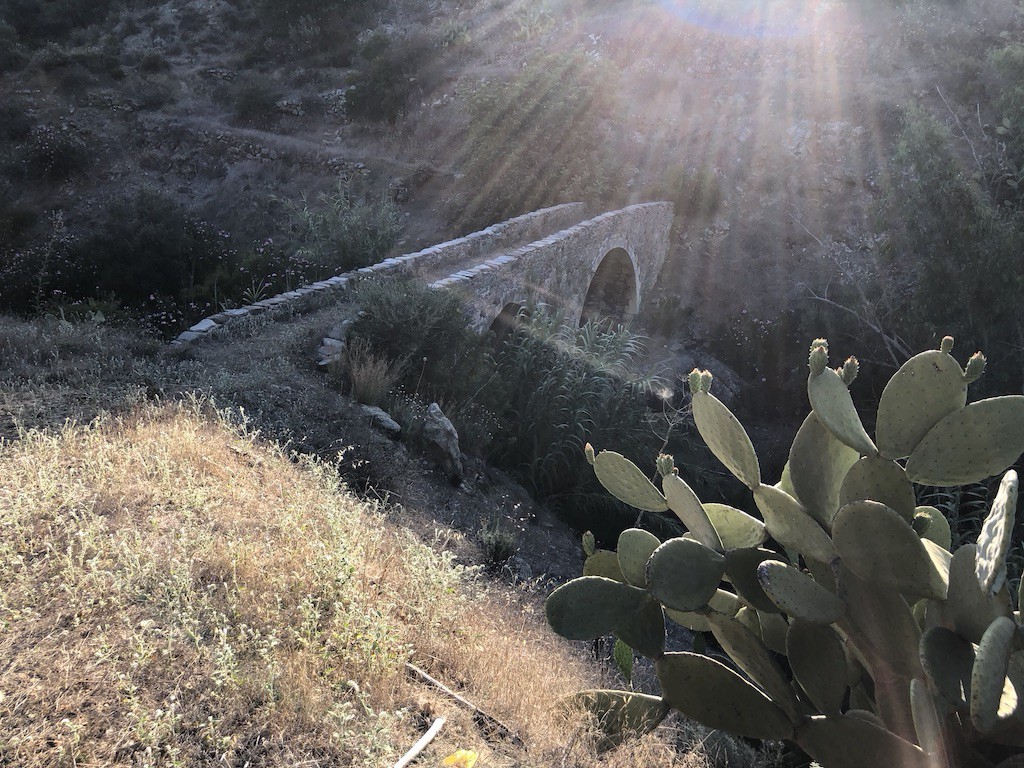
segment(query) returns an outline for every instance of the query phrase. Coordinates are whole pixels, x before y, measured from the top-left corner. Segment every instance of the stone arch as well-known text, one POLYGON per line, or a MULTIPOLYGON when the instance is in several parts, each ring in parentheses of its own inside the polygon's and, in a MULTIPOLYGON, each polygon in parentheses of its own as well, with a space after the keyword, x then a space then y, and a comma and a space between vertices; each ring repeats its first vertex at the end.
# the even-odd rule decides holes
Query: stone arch
POLYGON ((505 305, 505 306, 490 325, 488 330, 494 334, 494 343, 496 347, 501 345, 516 326, 521 322, 520 313, 524 305, 519 302, 511 302, 505 305))
POLYGON ((639 288, 637 272, 632 256, 623 247, 615 247, 608 251, 597 265, 584 300, 580 321, 580 326, 591 320, 610 320, 616 323, 623 323, 629 321, 636 315, 639 305, 639 288))

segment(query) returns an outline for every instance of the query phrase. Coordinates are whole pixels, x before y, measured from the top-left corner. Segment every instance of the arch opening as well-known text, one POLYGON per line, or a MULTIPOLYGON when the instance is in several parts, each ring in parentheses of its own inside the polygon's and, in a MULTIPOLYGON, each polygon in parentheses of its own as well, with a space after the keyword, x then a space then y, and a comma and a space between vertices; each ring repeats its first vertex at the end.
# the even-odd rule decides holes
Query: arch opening
POLYGON ((522 321, 522 315, 523 303, 512 302, 505 305, 505 306, 491 324, 488 329, 493 335, 493 342, 496 349, 501 347, 501 346, 509 335, 522 321))
POLYGON ((605 255, 598 266, 592 279, 584 302, 580 320, 581 326, 590 321, 620 323, 624 323, 632 319, 637 311, 637 278, 631 258, 624 248, 614 248, 605 255))

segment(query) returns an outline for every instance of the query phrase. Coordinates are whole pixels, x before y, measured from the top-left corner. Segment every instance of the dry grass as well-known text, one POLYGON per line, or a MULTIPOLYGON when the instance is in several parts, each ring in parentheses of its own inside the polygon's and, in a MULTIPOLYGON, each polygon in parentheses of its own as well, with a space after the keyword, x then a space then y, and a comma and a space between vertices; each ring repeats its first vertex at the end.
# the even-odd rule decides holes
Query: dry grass
POLYGON ((344 367, 349 385, 350 394, 353 399, 366 405, 379 406, 383 404, 400 378, 402 371, 401 364, 393 361, 384 355, 374 352, 366 341, 359 339, 351 339, 345 351, 344 360, 344 367))
POLYGON ((702 758, 677 754, 655 735, 598 758, 576 724, 554 716, 558 696, 598 683, 592 671, 544 628, 536 610, 490 588, 444 553, 444 540, 427 547, 389 520, 385 510, 357 501, 340 488, 332 467, 308 461, 295 462, 249 433, 193 406, 165 406, 54 433, 33 432, 0 448, 0 659, 0 764, 26 766, 135 765, 387 766, 413 742, 433 715, 446 714, 450 723, 419 764, 435 765, 455 747, 479 750, 482 766, 698 766, 702 758), (468 716, 402 674, 404 661, 411 659, 523 733, 529 753, 486 741, 468 716))

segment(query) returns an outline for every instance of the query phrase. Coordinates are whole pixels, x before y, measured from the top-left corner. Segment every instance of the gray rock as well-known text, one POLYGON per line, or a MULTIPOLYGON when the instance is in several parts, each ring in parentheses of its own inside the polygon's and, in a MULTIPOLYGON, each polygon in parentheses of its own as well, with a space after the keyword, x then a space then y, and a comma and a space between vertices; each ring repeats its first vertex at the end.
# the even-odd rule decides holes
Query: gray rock
POLYGON ((361 405, 360 409, 370 420, 371 425, 392 437, 397 437, 401 432, 401 426, 382 409, 375 406, 361 405))
POLYGON ((429 460, 438 468, 455 484, 460 484, 463 476, 463 466, 457 431, 436 402, 429 406, 420 434, 420 438, 429 460))

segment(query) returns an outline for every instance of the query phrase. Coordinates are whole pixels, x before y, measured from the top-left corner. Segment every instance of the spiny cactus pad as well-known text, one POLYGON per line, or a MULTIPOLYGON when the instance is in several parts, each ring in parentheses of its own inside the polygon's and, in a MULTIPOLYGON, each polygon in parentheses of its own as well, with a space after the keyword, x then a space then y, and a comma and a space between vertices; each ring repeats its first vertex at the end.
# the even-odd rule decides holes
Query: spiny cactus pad
POLYGON ((920 662, 932 685, 945 702, 954 707, 966 704, 971 699, 971 681, 975 657, 975 652, 971 643, 945 627, 934 627, 929 629, 922 635, 920 643, 920 662))
POLYGON ((651 555, 661 543, 657 537, 647 531, 633 528, 622 532, 618 538, 617 556, 620 569, 626 580, 630 585, 643 588, 647 587, 646 576, 646 564, 651 555))
POLYGON ((761 483, 760 470, 757 457, 748 435, 740 423, 727 407, 707 392, 698 391, 693 393, 692 408, 694 421, 702 437, 714 455, 743 483, 752 490, 761 483))
POLYGON ((978 538, 976 562, 976 574, 981 588, 989 594, 993 594, 1001 589, 1006 577, 1006 558, 1010 545, 1015 518, 1018 493, 1018 477, 1016 471, 1010 470, 1002 478, 999 489, 978 538))
POLYGON ((834 370, 826 368, 817 376, 812 372, 808 379, 808 394, 812 408, 820 420, 838 439, 863 455, 872 456, 877 454, 877 450, 864 428, 846 385, 834 370))
POLYGON ((966 406, 967 386, 963 370, 953 357, 941 350, 929 350, 914 356, 902 366, 887 384, 880 399, 876 423, 876 438, 880 452, 889 459, 900 459, 909 456, 931 428, 948 415, 966 406))
MULTIPOLYGON (((676 623, 695 632, 705 632, 710 631, 710 625, 704 613, 688 612, 681 612, 666 608, 664 613, 676 623)), ((707 608, 721 614, 728 616, 735 616, 741 608, 742 604, 735 595, 722 589, 718 589, 714 595, 708 600, 707 608)))
POLYGON ((667 511, 668 507, 664 497, 637 466, 632 461, 613 451, 603 451, 595 457, 594 464, 595 473, 604 488, 621 501, 637 509, 653 512, 667 511))
POLYGON ((851 467, 843 481, 839 496, 840 507, 854 501, 867 500, 883 503, 892 509, 908 522, 912 522, 915 513, 916 501, 914 490, 902 467, 895 462, 881 457, 864 457, 851 467))
POLYGON ((779 609, 764 592, 757 577, 757 567, 766 560, 778 559, 778 553, 762 548, 744 548, 727 551, 725 555, 726 561, 726 573, 737 593, 751 606, 759 611, 770 613, 777 613, 779 609))
POLYGON ((957 549, 952 558, 949 575, 949 585, 944 612, 946 621, 959 635, 973 643, 978 643, 989 625, 998 617, 1012 615, 1009 597, 1005 590, 995 595, 982 588, 976 574, 977 545, 967 544, 957 549))
POLYGON ((660 697, 626 691, 606 690, 583 690, 569 697, 563 702, 567 709, 582 709, 593 713, 605 738, 604 742, 598 745, 600 749, 609 749, 621 743, 625 738, 639 736, 654 730, 664 719, 670 710, 669 705, 660 697))
POLYGON ((715 593, 723 576, 726 562, 722 555, 698 542, 676 537, 664 543, 655 550, 647 564, 647 578, 648 590, 654 598, 673 610, 687 612, 702 608, 715 593))
POLYGON ((707 657, 691 653, 669 653, 656 661, 655 668, 666 702, 689 717, 709 727, 721 729, 742 736, 759 739, 786 739, 793 735, 793 727, 783 710, 754 686, 728 667, 707 657))
POLYGON ((829 768, 865 768, 869 766, 909 768, 930 768, 928 757, 921 748, 897 736, 869 719, 854 713, 835 718, 814 717, 800 726, 797 733, 800 744, 815 760, 829 768))
POLYGON ((1016 395, 986 399, 974 402, 942 419, 928 432, 910 455, 906 465, 906 472, 911 481, 924 485, 947 486, 962 485, 983 480, 1006 470, 1024 453, 1024 396, 1016 395))
POLYGON ((699 499, 689 486, 676 473, 663 477, 662 486, 669 507, 698 541, 715 550, 723 549, 722 541, 699 499))
POLYGON ((916 506, 912 526, 913 530, 923 539, 928 539, 947 550, 951 550, 952 544, 952 535, 949 523, 943 514, 936 508, 932 506, 916 506))
POLYGON ((584 561, 583 576, 600 576, 620 582, 626 581, 620 567, 617 553, 609 550, 598 550, 584 561))
POLYGON ((734 507, 728 505, 715 503, 706 503, 702 505, 706 514, 718 535, 725 550, 756 547, 760 546, 767 539, 767 531, 763 522, 734 507))
POLYGON ((791 448, 788 463, 790 482, 796 497, 814 519, 824 526, 829 527, 832 519, 839 507, 839 492, 844 479, 850 469, 859 459, 859 453, 839 440, 826 428, 812 411, 806 418, 798 431, 791 448))
POLYGON ((660 607, 644 590, 602 577, 588 576, 573 580, 556 589, 545 602, 545 612, 549 625, 559 634, 568 639, 579 640, 592 640, 611 632, 642 654, 649 656, 659 656, 664 650, 664 625, 660 607))
POLYGON ((990 626, 984 634, 977 650, 971 676, 971 691, 970 700, 971 720, 980 731, 987 732, 996 724, 1004 691, 1006 674, 1017 625, 1013 620, 1005 617, 998 617, 990 626))
POLYGON ((769 560, 758 565, 758 577, 761 587, 773 602, 785 613, 793 617, 824 624, 829 624, 839 619, 845 611, 845 606, 842 600, 816 583, 812 578, 794 567, 778 561, 769 560))
POLYGON ((846 504, 835 517, 833 528, 833 538, 846 566, 863 579, 894 588, 904 594, 943 600, 946 594, 946 587, 932 563, 924 544, 906 521, 886 505, 872 501, 859 501, 846 504))
POLYGON ((796 619, 790 624, 786 641, 786 653, 795 677, 814 705, 821 712, 830 716, 839 714, 846 694, 847 686, 847 675, 839 673, 846 668, 847 662, 842 640, 830 626, 796 619))
POLYGON ((800 719, 800 706, 790 682, 761 640, 759 621, 757 625, 757 634, 736 618, 731 618, 712 613, 708 617, 712 632, 722 647, 736 663, 757 685, 761 687, 771 700, 781 707, 791 721, 795 722, 800 719))
POLYGON ((761 485, 755 490, 754 499, 765 520, 766 526, 770 535, 786 547, 821 562, 828 563, 838 555, 829 536, 795 499, 784 492, 772 486, 761 485))

